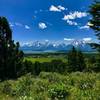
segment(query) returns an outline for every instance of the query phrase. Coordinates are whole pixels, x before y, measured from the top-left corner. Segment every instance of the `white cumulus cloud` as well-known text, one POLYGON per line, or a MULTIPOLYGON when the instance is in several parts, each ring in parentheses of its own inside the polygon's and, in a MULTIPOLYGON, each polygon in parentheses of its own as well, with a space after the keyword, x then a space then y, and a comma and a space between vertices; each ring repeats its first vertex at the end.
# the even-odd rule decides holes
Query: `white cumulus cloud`
POLYGON ((77 22, 71 21, 72 20, 67 20, 67 23, 70 25, 76 25, 74 26, 78 25, 77 22))
POLYGON ((66 8, 60 5, 58 6, 51 5, 51 8, 50 6, 49 11, 58 12, 62 12, 60 11, 66 10, 66 8))
POLYGON ((25 25, 25 29, 29 29, 28 30, 31 28, 27 25, 25 25))
POLYGON ((84 41, 87 42, 91 42, 92 40, 92 38, 88 37, 87 38, 83 38, 84 41))
POLYGON ((64 38, 65 41, 73 41, 75 39, 71 38, 64 38))
POLYGON ((45 23, 41 22, 38 24, 40 29, 46 29, 47 27, 47 25, 45 23))
POLYGON ((19 27, 24 28, 28 30, 30 29, 30 26, 28 25, 22 24, 24 23, 16 22, 12 22, 14 23, 10 22, 10 26, 13 27, 19 27))
POLYGON ((64 15, 64 18, 61 18, 66 21, 67 20, 72 20, 78 18, 86 17, 87 15, 87 13, 86 12, 82 12, 76 11, 72 13, 71 12, 67 15, 64 15))
POLYGON ((52 4, 49 10, 52 11, 57 12, 61 12, 61 10, 57 7, 53 5, 52 4))
POLYGON ((23 24, 18 22, 15 22, 15 25, 21 27, 23 26, 23 24))
POLYGON ((79 29, 89 29, 89 27, 90 26, 87 25, 79 27, 79 29))
POLYGON ((66 10, 65 7, 64 7, 60 5, 57 7, 61 10, 66 10))
POLYGON ((90 24, 91 26, 92 24, 91 25, 89 21, 86 25, 78 27, 80 28, 78 29, 89 29, 90 28, 90 24))

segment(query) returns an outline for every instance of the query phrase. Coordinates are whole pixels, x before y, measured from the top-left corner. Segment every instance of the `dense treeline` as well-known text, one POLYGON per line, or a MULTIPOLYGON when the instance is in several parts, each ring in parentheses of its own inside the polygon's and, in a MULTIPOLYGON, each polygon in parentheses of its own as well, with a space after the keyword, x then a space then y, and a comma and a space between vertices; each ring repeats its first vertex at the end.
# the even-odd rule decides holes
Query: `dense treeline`
POLYGON ((26 72, 29 73, 29 72, 33 74, 34 75, 39 75, 40 72, 55 72, 63 74, 74 72, 78 72, 76 71, 83 72, 100 72, 100 71, 97 60, 98 58, 96 56, 92 56, 88 57, 85 58, 84 54, 82 52, 78 51, 76 52, 75 50, 77 57, 76 55, 74 59, 74 56, 69 56, 73 54, 73 50, 68 53, 70 54, 66 56, 66 58, 67 62, 63 62, 62 60, 56 60, 58 59, 53 60, 50 62, 41 62, 37 61, 34 63, 30 62, 32 61, 26 60, 25 62, 26 68, 26 72))

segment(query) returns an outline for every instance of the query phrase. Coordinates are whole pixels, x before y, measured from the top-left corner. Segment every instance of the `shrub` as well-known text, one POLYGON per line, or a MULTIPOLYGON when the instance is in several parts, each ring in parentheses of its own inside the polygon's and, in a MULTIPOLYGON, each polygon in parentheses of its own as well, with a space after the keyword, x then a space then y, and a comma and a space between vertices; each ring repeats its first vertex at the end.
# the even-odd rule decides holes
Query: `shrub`
POLYGON ((66 98, 69 94, 69 93, 66 89, 65 85, 63 84, 54 84, 56 85, 51 85, 48 91, 49 95, 52 100, 57 100, 55 99, 61 100, 65 100, 66 98))
POLYGON ((18 84, 16 85, 15 94, 19 96, 27 96, 25 95, 30 96, 31 87, 32 83, 32 79, 30 78, 32 78, 30 74, 26 74, 28 75, 22 77, 18 80, 18 84))
POLYGON ((9 81, 5 81, 3 84, 2 88, 2 92, 5 94, 10 95, 11 94, 13 90, 12 91, 11 84, 10 85, 9 81))
POLYGON ((47 91, 48 87, 49 84, 47 80, 45 80, 41 79, 43 80, 39 79, 35 81, 37 82, 34 83, 34 87, 33 87, 36 93, 39 93, 37 94, 47 91))
POLYGON ((62 75, 54 72, 46 73, 48 72, 41 72, 39 76, 39 77, 43 79, 47 79, 50 83, 60 83, 62 80, 62 75))

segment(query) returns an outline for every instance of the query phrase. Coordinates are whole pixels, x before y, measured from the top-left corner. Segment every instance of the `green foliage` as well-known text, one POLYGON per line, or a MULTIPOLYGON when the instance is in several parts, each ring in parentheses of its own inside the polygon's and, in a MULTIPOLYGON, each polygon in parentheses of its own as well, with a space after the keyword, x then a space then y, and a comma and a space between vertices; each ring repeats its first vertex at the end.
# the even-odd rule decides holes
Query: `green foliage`
MULTIPOLYGON (((84 54, 80 51, 75 49, 74 51, 73 50, 66 54, 67 57, 63 59, 66 59, 64 63, 64 61, 59 59, 55 59, 50 62, 51 61, 47 62, 44 62, 46 61, 41 62, 42 60, 41 56, 37 61, 37 58, 33 58, 34 57, 29 58, 28 57, 26 58, 25 56, 25 59, 28 59, 26 60, 24 60, 24 69, 25 73, 30 73, 34 75, 39 75, 40 72, 55 72, 63 74, 65 74, 69 72, 83 71, 86 72, 100 72, 99 65, 100 67, 99 63, 100 65, 99 61, 100 63, 100 58, 98 53, 84 53, 84 54), (36 62, 34 62, 35 60, 36 59, 36 62), (73 51, 74 53, 72 53, 73 51), (68 56, 68 60, 67 58, 68 56), (33 59, 33 61, 31 60, 33 59), (74 55, 76 56, 73 56, 74 55)), ((65 56, 63 55, 60 57, 62 58, 65 56)), ((45 58, 48 59, 50 58, 45 58)))
POLYGON ((69 65, 68 70, 70 72, 72 72, 75 71, 73 72, 78 71, 83 71, 85 68, 86 67, 83 53, 82 52, 75 49, 75 47, 71 48, 73 49, 68 53, 68 67, 69 65))
POLYGON ((13 92, 11 86, 10 82, 9 81, 5 81, 2 86, 2 90, 1 91, 5 94, 11 94, 13 92))
POLYGON ((29 74, 23 76, 16 80, 11 80, 5 81, 0 83, 0 100, 99 100, 100 98, 100 73, 90 73, 76 72, 65 75, 63 75, 56 73, 49 73, 43 72, 37 77, 35 77, 29 74))
POLYGON ((33 73, 34 69, 34 66, 32 62, 28 60, 26 60, 22 63, 24 63, 24 68, 23 72, 26 73, 32 73, 33 75, 34 71, 33 73))
POLYGON ((69 93, 68 93, 64 84, 53 84, 55 85, 51 85, 49 88, 51 89, 48 90, 50 98, 53 100, 66 100, 67 98, 65 97, 69 96, 69 93))
POLYGON ((30 92, 32 83, 31 76, 30 74, 26 74, 28 75, 21 77, 23 78, 19 78, 19 80, 14 91, 15 93, 15 95, 22 96, 27 96, 25 95, 30 96, 30 92))
POLYGON ((48 84, 48 80, 43 80, 39 79, 35 82, 35 86, 34 89, 35 87, 35 92, 38 94, 40 94, 46 91, 47 91, 49 83, 48 84))
POLYGON ((23 57, 23 52, 21 51, 19 51, 19 44, 17 41, 16 45, 12 39, 12 32, 10 28, 9 24, 6 18, 4 17, 0 17, 0 79, 5 80, 3 79, 15 78, 21 75, 21 72, 23 64, 22 65, 23 57))
POLYGON ((39 74, 41 71, 41 63, 36 61, 34 64, 34 73, 35 75, 39 75, 39 74))
POLYGON ((52 54, 53 55, 48 55, 51 57, 45 56, 47 57, 42 57, 46 54, 43 55, 39 54, 41 55, 36 55, 34 58, 35 53, 32 57, 32 53, 31 56, 28 56, 24 58, 25 60, 30 61, 33 63, 37 62, 35 61, 42 63, 47 62, 51 62, 53 60, 62 60, 63 62, 67 62, 67 60, 63 57, 65 54, 59 57, 59 56, 54 57, 56 56, 52 54), (38 57, 39 56, 41 57, 38 57))
POLYGON ((49 83, 56 83, 54 82, 59 83, 60 83, 62 78, 61 76, 60 78, 60 75, 54 72, 52 73, 41 72, 39 75, 39 76, 41 79, 45 79, 49 81, 49 83))
POLYGON ((99 53, 97 54, 99 55, 91 56, 85 60, 86 62, 86 67, 85 71, 90 72, 100 72, 100 57, 99 53))
MULTIPOLYGON (((89 12, 92 17, 92 19, 90 21, 90 26, 89 24, 90 28, 92 28, 94 30, 98 39, 99 40, 100 40, 100 1, 99 0, 95 0, 95 2, 93 2, 93 3, 90 7, 90 8, 89 12)), ((91 45, 94 49, 95 47, 100 53, 100 43, 91 43, 91 45)), ((99 42, 100 42, 100 41, 99 41, 99 42)))
MULTIPOLYGON (((24 67, 23 72, 26 73, 30 73, 34 75, 39 75, 39 73, 43 71, 44 72, 52 72, 65 73, 66 71, 66 63, 65 63, 61 60, 53 60, 50 62, 45 62, 41 63, 38 61, 37 61, 34 63, 30 62, 32 61, 26 60, 24 62, 24 67)), ((41 58, 40 57, 40 59, 41 59, 41 58)))
POLYGON ((98 50, 96 51, 99 51, 99 52, 96 63, 92 66, 94 66, 93 69, 94 71, 99 72, 100 71, 100 1, 98 0, 96 0, 92 3, 94 4, 91 4, 89 12, 92 17, 90 21, 90 26, 89 24, 90 28, 92 28, 94 30, 97 37, 99 41, 98 43, 93 43, 89 44, 94 48, 98 50))

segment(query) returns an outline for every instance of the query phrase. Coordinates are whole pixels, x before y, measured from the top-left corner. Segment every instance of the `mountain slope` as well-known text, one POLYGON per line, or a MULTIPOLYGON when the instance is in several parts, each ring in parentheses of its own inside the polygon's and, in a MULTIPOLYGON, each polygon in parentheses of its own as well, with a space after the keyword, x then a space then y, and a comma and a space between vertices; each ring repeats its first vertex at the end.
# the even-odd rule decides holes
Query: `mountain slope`
POLYGON ((47 50, 51 51, 49 50, 54 51, 67 51, 71 50, 73 46, 77 47, 75 48, 78 49, 84 52, 93 52, 97 50, 92 49, 90 45, 84 41, 81 41, 75 40, 73 41, 69 44, 61 42, 63 43, 59 43, 46 41, 42 43, 38 41, 37 41, 30 43, 25 44, 20 47, 21 50, 26 51, 24 50, 38 51, 49 51, 47 50))

